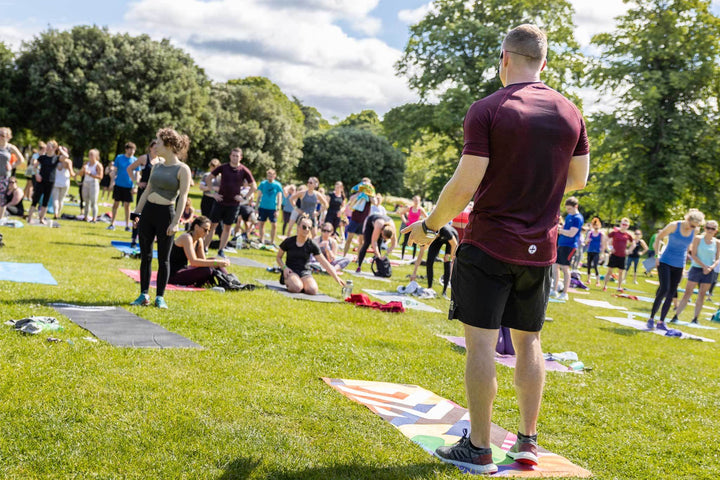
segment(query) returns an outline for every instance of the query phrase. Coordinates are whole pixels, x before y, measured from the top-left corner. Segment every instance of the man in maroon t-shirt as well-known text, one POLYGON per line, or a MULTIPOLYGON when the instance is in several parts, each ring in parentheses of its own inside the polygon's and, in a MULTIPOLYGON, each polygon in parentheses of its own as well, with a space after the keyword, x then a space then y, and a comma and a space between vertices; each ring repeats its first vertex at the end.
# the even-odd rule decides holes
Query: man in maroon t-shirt
POLYGON ((237 218, 241 201, 247 198, 251 198, 257 187, 255 180, 249 169, 240 163, 242 159, 242 149, 234 148, 230 155, 230 163, 223 164, 215 168, 207 177, 206 184, 211 184, 216 177, 220 178, 219 191, 213 195, 216 200, 210 215, 211 228, 205 239, 205 246, 208 248, 218 224, 223 221, 223 228, 219 244, 218 255, 223 257, 225 247, 229 238, 231 228, 237 218), (242 196, 241 190, 243 186, 250 186, 250 190, 242 196))
POLYGON ((627 218, 622 218, 619 229, 615 228, 608 234, 608 238, 611 244, 611 251, 607 266, 608 268, 604 280, 603 291, 606 291, 608 280, 612 277, 613 271, 616 267, 619 270, 617 291, 621 293, 624 291, 622 287, 624 278, 624 274, 627 251, 633 249, 635 245, 635 241, 633 236, 628 231, 631 221, 627 218))
POLYGON ((579 111, 572 103, 540 81, 540 73, 546 65, 547 41, 546 35, 533 25, 522 25, 509 32, 502 44, 499 73, 504 88, 473 104, 468 111, 464 123, 464 150, 456 171, 443 190, 435 209, 423 222, 417 222, 403 230, 411 233, 410 241, 425 245, 431 241, 436 231, 462 211, 472 197, 474 204, 453 268, 450 318, 457 318, 465 324, 467 359, 465 376, 471 432, 452 447, 439 447, 435 453, 444 461, 465 467, 476 473, 495 473, 498 467, 493 463, 490 439, 492 406, 497 390, 494 356, 500 326, 510 328, 517 359, 515 379, 520 415, 518 439, 507 455, 521 463, 537 464, 537 422, 544 381, 544 364, 539 333, 543 325, 550 289, 550 269, 556 258, 557 214, 564 193, 584 187, 588 176, 589 152, 584 122, 579 111))

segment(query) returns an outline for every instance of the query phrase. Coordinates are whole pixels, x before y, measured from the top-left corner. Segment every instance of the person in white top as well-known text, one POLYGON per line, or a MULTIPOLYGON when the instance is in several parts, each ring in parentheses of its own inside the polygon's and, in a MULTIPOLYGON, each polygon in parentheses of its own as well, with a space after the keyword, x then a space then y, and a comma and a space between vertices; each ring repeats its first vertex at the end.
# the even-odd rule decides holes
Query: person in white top
POLYGON ((91 149, 88 154, 89 161, 83 167, 84 172, 84 177, 82 186, 82 190, 84 202, 84 208, 83 213, 86 222, 96 222, 98 214, 98 197, 100 188, 99 184, 104 174, 104 170, 103 166, 99 160, 99 151, 96 149, 91 149))
POLYGON ((383 196, 379 193, 373 198, 373 202, 371 207, 370 216, 375 214, 380 215, 387 215, 387 212, 385 208, 382 204, 383 200, 383 196))
POLYGON ((62 209, 64 205, 64 199, 70 185, 70 178, 75 176, 75 173, 70 162, 60 162, 57 167, 52 194, 54 211, 54 218, 56 219, 60 218, 62 209))

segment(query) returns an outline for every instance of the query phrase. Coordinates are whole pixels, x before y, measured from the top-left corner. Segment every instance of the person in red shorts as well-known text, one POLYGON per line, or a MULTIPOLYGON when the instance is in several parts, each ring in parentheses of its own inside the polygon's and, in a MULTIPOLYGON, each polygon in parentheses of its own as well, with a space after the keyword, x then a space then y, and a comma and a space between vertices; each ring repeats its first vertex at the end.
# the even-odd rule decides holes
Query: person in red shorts
POLYGON ((605 276, 603 287, 603 291, 606 291, 607 284, 613 273, 613 270, 617 268, 619 270, 617 291, 622 293, 623 275, 625 268, 625 263, 628 250, 633 250, 635 243, 634 237, 628 231, 631 221, 627 218, 622 218, 619 229, 615 228, 608 235, 611 251, 608 263, 608 269, 605 276))
POLYGON ((472 196, 474 204, 453 268, 450 316, 464 322, 467 351, 465 378, 471 429, 456 445, 436 449, 436 455, 443 461, 463 467, 474 473, 493 473, 497 471, 490 446, 492 406, 497 390, 494 356, 500 326, 509 328, 517 355, 515 382, 520 414, 517 441, 507 454, 517 462, 537 465, 537 423, 545 375, 540 338, 550 291, 550 269, 555 261, 558 230, 557 215, 564 193, 583 188, 587 180, 589 165, 589 148, 585 126, 580 110, 567 99, 541 82, 540 73, 546 65, 547 37, 535 25, 520 25, 507 34, 501 46, 499 73, 504 88, 474 103, 469 109, 464 121, 464 149, 454 175, 445 186, 435 208, 426 219, 404 229, 412 232, 410 242, 429 244, 438 230, 463 210, 472 196))

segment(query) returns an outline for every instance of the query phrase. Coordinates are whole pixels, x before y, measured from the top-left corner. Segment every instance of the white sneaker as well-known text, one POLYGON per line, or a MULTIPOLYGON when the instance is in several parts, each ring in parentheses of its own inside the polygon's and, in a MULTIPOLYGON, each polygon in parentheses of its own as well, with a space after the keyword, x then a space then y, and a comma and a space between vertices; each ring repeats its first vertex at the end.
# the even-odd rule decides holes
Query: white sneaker
POLYGON ((565 292, 557 294, 557 298, 560 300, 562 300, 567 301, 569 298, 567 293, 565 292))
POLYGON ((550 295, 551 298, 557 298, 558 296, 558 292, 554 290, 551 290, 550 295))

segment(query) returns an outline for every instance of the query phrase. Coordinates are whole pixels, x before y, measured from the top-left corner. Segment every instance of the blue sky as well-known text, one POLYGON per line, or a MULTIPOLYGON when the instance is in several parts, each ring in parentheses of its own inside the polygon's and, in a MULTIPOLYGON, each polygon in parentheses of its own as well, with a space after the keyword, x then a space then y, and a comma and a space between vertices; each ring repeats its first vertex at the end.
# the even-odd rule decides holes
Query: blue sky
MULTIPOLYGON (((254 75, 266 76, 281 87, 286 94, 297 96, 306 104, 314 106, 330 121, 370 108, 382 115, 392 107, 417 100, 417 95, 408 88, 406 79, 397 77, 394 68, 408 37, 408 27, 421 19, 430 6, 430 0, 137 0, 128 1, 96 0, 0 0, 0 16, 4 25, 0 30, 0 39, 17 51, 21 43, 51 25, 55 28, 66 29, 78 24, 95 24, 108 27, 112 32, 146 33, 155 39, 170 38, 175 45, 188 51, 213 80, 220 81, 254 75)), ((624 14, 626 6, 621 0, 570 0, 575 9, 576 38, 585 46, 594 33, 613 30, 614 17, 624 14)), ((600 99, 590 91, 581 91, 586 111, 602 108, 600 99)), ((714 0, 714 12, 720 12, 720 0, 714 0)))

